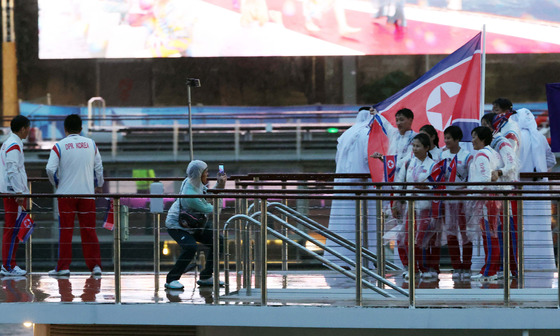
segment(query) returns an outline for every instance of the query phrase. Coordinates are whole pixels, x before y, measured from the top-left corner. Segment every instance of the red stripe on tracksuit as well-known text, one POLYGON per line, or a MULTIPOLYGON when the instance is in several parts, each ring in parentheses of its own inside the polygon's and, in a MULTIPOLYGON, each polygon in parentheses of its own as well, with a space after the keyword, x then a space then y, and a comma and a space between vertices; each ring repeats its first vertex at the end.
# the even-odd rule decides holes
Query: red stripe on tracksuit
POLYGON ((7 149, 6 154, 13 150, 17 150, 21 152, 20 146, 16 144, 12 144, 14 145, 11 145, 11 147, 7 149))
POLYGON ((18 214, 18 205, 15 200, 15 198, 3 198, 5 213, 5 222, 2 241, 2 263, 6 270, 12 270, 16 265, 15 258, 19 242, 17 235, 19 228, 14 227, 18 214))
MULTIPOLYGON (((512 214, 507 219, 507 223, 509 223, 509 228, 510 240, 509 244, 510 260, 510 270, 512 275, 517 275, 518 271, 517 254, 517 245, 518 241, 517 234, 517 223, 518 219, 517 212, 517 201, 511 201, 510 204, 512 214)), ((500 249, 500 266, 499 270, 503 272, 503 218, 504 214, 503 209, 500 213, 499 223, 498 228, 498 238, 500 249)))
POLYGON ((498 272, 500 265, 500 252, 498 236, 498 217, 500 213, 497 205, 497 201, 486 201, 484 206, 487 208, 487 216, 482 216, 480 223, 481 228, 485 254, 485 263, 481 269, 480 273, 486 276, 490 276, 494 275, 498 272))
POLYGON ((95 199, 58 198, 58 205, 60 218, 58 262, 55 270, 64 270, 69 269, 72 257, 72 237, 75 217, 77 212, 80 228, 80 232, 82 243, 82 249, 87 267, 91 270, 97 265, 101 267, 100 251, 100 247, 97 235, 95 230, 96 218, 95 199))

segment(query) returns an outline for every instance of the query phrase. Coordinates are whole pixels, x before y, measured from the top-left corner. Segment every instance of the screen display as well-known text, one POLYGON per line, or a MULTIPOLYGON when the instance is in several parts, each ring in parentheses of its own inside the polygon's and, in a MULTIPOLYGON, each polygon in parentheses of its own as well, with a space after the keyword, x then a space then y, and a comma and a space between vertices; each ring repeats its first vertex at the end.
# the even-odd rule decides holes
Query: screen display
POLYGON ((560 0, 340 0, 51 0, 39 0, 39 57, 43 59, 120 58, 304 56, 354 55, 433 54, 448 54, 465 43, 486 26, 486 53, 560 53, 560 0))

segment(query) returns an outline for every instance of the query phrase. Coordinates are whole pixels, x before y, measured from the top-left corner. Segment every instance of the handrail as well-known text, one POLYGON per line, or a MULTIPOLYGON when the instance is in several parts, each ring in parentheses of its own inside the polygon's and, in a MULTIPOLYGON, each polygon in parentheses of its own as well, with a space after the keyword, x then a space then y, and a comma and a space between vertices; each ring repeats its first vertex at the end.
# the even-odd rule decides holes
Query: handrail
MULTIPOLYGON (((312 251, 309 250, 290 239, 286 237, 269 227, 267 227, 267 232, 271 234, 276 238, 298 249, 310 254, 315 259, 327 265, 332 269, 339 272, 354 280, 356 275, 333 263, 312 251)), ((250 216, 244 215, 235 215, 226 221, 226 225, 235 220, 245 220, 249 223, 261 228, 261 223, 250 216)), ((394 296, 379 288, 366 280, 362 280, 362 283, 369 288, 386 297, 394 297, 394 296)), ((227 230, 224 230, 224 241, 227 241, 227 230)), ((402 294, 408 296, 408 293, 401 288, 402 294)), ((226 253, 230 250, 225 243, 226 253)), ((265 288, 261 288, 261 290, 266 290, 265 288)), ((260 212, 255 213, 260 215, 260 212)), ((229 279, 225 280, 229 282, 229 279)))
MULTIPOLYGON (((338 257, 352 266, 356 268, 356 262, 339 254, 339 253, 323 244, 312 237, 276 216, 268 213, 268 216, 274 219, 278 223, 286 227, 307 240, 310 241, 317 246, 329 252, 338 257)), ((408 296, 408 293, 401 288, 386 280, 370 270, 366 267, 362 267, 362 271, 371 276, 375 278, 376 280, 381 281, 386 285, 396 290, 400 293, 404 295, 408 296)), ((255 213, 250 217, 260 216, 260 211, 255 213)), ((393 297, 387 293, 386 297, 393 297)), ((386 295, 381 292, 377 292, 383 295, 386 295)), ((309 251, 308 249, 305 250, 309 251)))
MULTIPOLYGON (((277 202, 273 202, 268 204, 269 207, 277 207, 280 212, 287 216, 289 216, 294 219, 307 228, 313 230, 319 230, 314 232, 316 232, 337 243, 355 253, 356 249, 356 244, 345 238, 337 234, 331 230, 316 222, 298 212, 283 204, 277 202), (300 216, 299 218, 295 216, 300 216)), ((375 262, 377 267, 379 267, 377 256, 370 250, 362 247, 362 252, 365 258, 375 262)), ((388 262, 387 265, 390 270, 396 270, 401 269, 392 262, 388 262)))
MULTIPOLYGON (((300 181, 307 180, 330 180, 338 178, 361 178, 370 181, 371 175, 367 173, 251 173, 246 175, 232 175, 231 178, 235 180, 253 180, 257 177, 261 182, 264 180, 296 180, 300 181)), ((560 179, 560 172, 523 172, 519 174, 521 178, 539 178, 560 179)), ((380 185, 391 184, 386 182, 381 182, 379 183, 375 183, 380 185)))
MULTIPOLYGON (((547 200, 560 201, 560 190, 554 190, 546 191, 546 195, 540 196, 514 196, 510 194, 511 190, 505 190, 495 191, 500 195, 488 195, 489 190, 482 190, 485 194, 474 196, 460 196, 456 195, 438 196, 388 196, 386 190, 378 190, 374 192, 382 195, 380 196, 365 195, 365 190, 351 190, 352 193, 363 194, 361 195, 337 195, 341 190, 322 190, 326 194, 318 194, 308 193, 301 190, 299 194, 289 194, 281 195, 281 198, 292 199, 337 199, 360 200, 372 199, 387 200, 391 199, 415 201, 419 200, 446 199, 458 199, 481 200, 487 199, 496 200, 547 200)), ((230 190, 218 190, 216 194, 209 194, 203 196, 214 199, 225 198, 232 198, 247 199, 258 198, 263 201, 280 197, 278 193, 272 193, 268 190, 252 190, 246 193, 239 190, 235 193, 230 190)), ((120 292, 120 235, 119 217, 116 217, 114 234, 115 254, 115 290, 120 292)), ((62 195, 66 197, 86 198, 95 197, 110 197, 116 200, 115 204, 119 205, 117 200, 127 197, 138 197, 138 194, 97 194, 73 195, 62 195)), ((269 232, 274 236, 291 246, 297 243, 288 238, 263 224, 258 224, 268 228, 265 233, 269 232), (284 240, 276 235, 284 236, 284 240)), ((169 197, 182 198, 198 198, 203 195, 184 195, 146 195, 146 197, 157 198, 169 197)), ((63 196, 55 194, 26 194, 21 197, 46 198, 53 198, 63 196)), ((333 264, 334 270, 346 275, 350 274, 351 278, 355 279, 359 277, 333 264)), ((249 216, 240 217, 236 215, 229 219, 235 218, 248 221, 248 225, 254 223, 249 216)), ((276 221, 285 221, 276 215, 268 214, 262 218, 270 218, 276 221)), ((507 298, 509 287, 504 289, 504 302, 509 302, 507 298)), ((286 222, 287 225, 280 224, 286 226, 295 232, 301 231, 286 222)), ((311 251, 310 255, 318 255, 316 259, 326 264, 328 260, 323 261, 320 256, 311 251)), ((116 302, 120 302, 120 293, 114 297, 116 302)), ((504 237, 508 239, 507 230, 503 230, 504 237)), ((118 216, 118 206, 115 207, 115 216, 118 216)), ((260 210, 266 213, 266 205, 260 210)), ((0 196, 5 197, 14 196, 5 194, 0 196)), ((298 251, 303 247, 299 244, 298 251)), ((258 216, 260 212, 253 215, 258 216)), ((505 285, 509 286, 507 280, 505 285)), ((266 224, 266 219, 262 221, 266 224)))

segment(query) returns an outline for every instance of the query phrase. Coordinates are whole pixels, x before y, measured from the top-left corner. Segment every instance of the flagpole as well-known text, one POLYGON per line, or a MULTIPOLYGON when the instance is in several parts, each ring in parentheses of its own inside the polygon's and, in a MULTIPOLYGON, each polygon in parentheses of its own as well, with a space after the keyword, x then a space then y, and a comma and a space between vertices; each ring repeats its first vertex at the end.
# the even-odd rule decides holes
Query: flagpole
POLYGON ((485 83, 486 61, 486 40, 485 36, 486 32, 486 25, 484 24, 482 28, 482 44, 481 67, 481 82, 480 105, 480 117, 481 119, 484 114, 485 91, 485 83))

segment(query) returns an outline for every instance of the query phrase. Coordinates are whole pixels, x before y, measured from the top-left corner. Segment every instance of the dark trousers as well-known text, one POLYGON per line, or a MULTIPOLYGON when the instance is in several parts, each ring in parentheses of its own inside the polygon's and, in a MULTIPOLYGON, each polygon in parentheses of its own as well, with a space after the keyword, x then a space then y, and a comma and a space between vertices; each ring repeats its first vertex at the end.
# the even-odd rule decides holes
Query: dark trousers
MULTIPOLYGON (((184 230, 176 229, 168 229, 168 232, 173 239, 181 246, 182 252, 175 264, 167 276, 167 283, 174 281, 179 279, 193 259, 197 251, 198 247, 197 242, 207 247, 208 252, 206 258, 206 263, 204 268, 200 274, 200 279, 207 279, 213 276, 213 234, 212 229, 207 228, 202 231, 192 234, 184 230)), ((220 242, 222 247, 222 237, 220 237, 220 242)))

